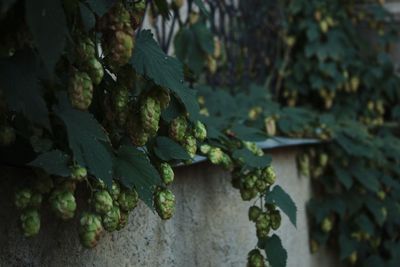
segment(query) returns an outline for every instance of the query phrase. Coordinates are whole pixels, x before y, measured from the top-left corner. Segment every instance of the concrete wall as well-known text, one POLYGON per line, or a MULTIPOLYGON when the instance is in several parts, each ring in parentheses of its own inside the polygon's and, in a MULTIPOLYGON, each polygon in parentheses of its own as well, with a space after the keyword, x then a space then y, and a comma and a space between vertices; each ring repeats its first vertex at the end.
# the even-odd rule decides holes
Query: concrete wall
MULTIPOLYGON (((0 180, 0 267, 26 266, 39 267, 94 266, 98 267, 119 266, 180 267, 203 266, 245 266, 247 252, 253 248, 256 242, 255 226, 247 220, 247 210, 251 203, 242 202, 239 192, 231 187, 229 174, 207 162, 192 166, 178 168, 176 182, 172 188, 177 197, 177 208, 175 216, 169 221, 163 222, 142 203, 131 215, 128 226, 119 232, 105 235, 97 247, 91 250, 83 249, 79 243, 76 230, 77 221, 61 222, 50 216, 45 216, 42 229, 38 237, 26 240, 19 231, 18 215, 9 199, 13 197, 10 189, 5 188, 8 177, 3 174, 0 180)), ((309 178, 297 176, 295 157, 295 149, 281 149, 272 152, 274 165, 278 175, 279 183, 292 196, 298 207, 298 225, 296 230, 285 216, 279 233, 289 254, 287 266, 312 267, 339 266, 328 263, 332 260, 325 254, 310 256, 308 248, 308 235, 305 205, 310 195, 309 178)))

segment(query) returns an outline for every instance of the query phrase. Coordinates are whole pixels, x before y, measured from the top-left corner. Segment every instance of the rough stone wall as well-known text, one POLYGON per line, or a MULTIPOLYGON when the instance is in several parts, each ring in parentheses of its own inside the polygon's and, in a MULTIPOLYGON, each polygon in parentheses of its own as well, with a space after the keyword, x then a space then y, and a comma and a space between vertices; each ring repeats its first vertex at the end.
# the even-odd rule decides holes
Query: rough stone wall
MULTIPOLYGON (((171 267, 184 267, 245 266, 247 252, 253 248, 256 242, 255 226, 247 220, 247 210, 251 203, 241 201, 238 191, 232 188, 229 175, 219 168, 206 163, 178 168, 176 181, 172 189, 177 197, 177 208, 175 216, 169 221, 163 222, 142 203, 132 212, 127 227, 119 232, 105 235, 97 247, 91 250, 83 249, 79 243, 76 230, 77 221, 62 222, 49 215, 44 217, 42 230, 37 238, 25 239, 19 230, 18 215, 10 202, 13 192, 4 186, 10 178, 2 172, 0 182, 0 267, 11 267, 27 266, 38 267, 85 267, 89 266, 104 267, 126 266, 171 267)), ((309 178, 297 176, 295 150, 289 149, 272 151, 274 166, 277 172, 280 185, 292 196, 298 207, 298 223, 296 230, 285 216, 283 223, 278 233, 288 251, 288 267, 325 267, 336 266, 326 254, 311 256, 308 249, 308 235, 305 205, 310 195, 309 178)))

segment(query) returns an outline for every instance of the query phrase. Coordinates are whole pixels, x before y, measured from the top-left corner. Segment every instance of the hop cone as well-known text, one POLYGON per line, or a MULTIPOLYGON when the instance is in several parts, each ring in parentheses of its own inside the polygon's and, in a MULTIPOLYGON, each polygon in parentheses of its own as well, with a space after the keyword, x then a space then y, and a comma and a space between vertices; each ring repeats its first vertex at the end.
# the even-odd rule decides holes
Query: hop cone
POLYGON ((275 183, 276 179, 276 174, 272 166, 268 166, 270 167, 267 167, 263 170, 262 175, 263 180, 269 184, 267 185, 271 185, 275 183))
POLYGON ((258 192, 257 189, 254 188, 250 189, 240 188, 240 192, 242 200, 247 201, 249 201, 257 196, 258 192))
POLYGON ((80 240, 82 245, 88 248, 92 248, 96 246, 103 230, 103 229, 100 216, 96 215, 97 214, 89 213, 86 212, 82 214, 79 225, 79 234, 80 240))
POLYGON ((75 181, 80 182, 87 178, 87 169, 78 165, 74 166, 73 165, 71 172, 71 178, 75 181))
POLYGON ((197 143, 196 139, 192 136, 191 135, 187 135, 184 139, 183 146, 188 153, 191 158, 194 158, 196 154, 197 150, 197 143))
POLYGON ((188 124, 186 119, 184 116, 180 116, 171 121, 169 128, 169 136, 173 139, 183 144, 185 137, 188 124))
POLYGON ((51 207, 51 208, 56 215, 57 216, 62 219, 65 220, 73 218, 75 210, 76 210, 76 203, 75 198, 72 192, 65 190, 54 190, 51 194, 49 199, 51 207))
POLYGON ((253 189, 255 187, 257 180, 257 176, 254 175, 254 174, 250 174, 248 175, 244 178, 243 185, 245 189, 253 189))
POLYGON ((120 211, 120 219, 119 223, 117 227, 117 230, 120 230, 126 226, 128 222, 128 218, 129 216, 128 212, 120 211))
POLYGON ((118 202, 121 210, 127 212, 132 211, 136 206, 138 202, 138 195, 135 189, 130 189, 132 190, 123 189, 125 190, 122 190, 118 198, 118 202))
POLYGON ((172 217, 175 210, 175 197, 171 191, 167 189, 163 189, 159 188, 155 193, 154 196, 154 200, 155 208, 157 212, 161 219, 166 220, 171 218, 172 217))
POLYGON ((281 223, 281 215, 279 210, 274 210, 276 211, 271 212, 270 217, 271 227, 273 230, 277 230, 280 227, 281 223))
POLYGON ((128 63, 130 58, 132 57, 132 53, 134 46, 134 40, 132 35, 122 31, 115 31, 113 38, 110 39, 108 46, 105 46, 106 50, 106 60, 114 70, 128 63))
POLYGON ((112 207, 110 211, 109 211, 105 214, 102 217, 103 226, 106 231, 111 232, 117 230, 118 227, 121 219, 120 209, 118 207, 114 206, 115 207, 112 207))
POLYGON ((165 109, 169 106, 170 100, 170 95, 168 90, 161 87, 153 87, 153 88, 145 93, 146 96, 155 99, 159 104, 161 108, 161 109, 165 109))
POLYGON ((254 154, 258 156, 263 156, 264 154, 264 153, 261 148, 258 147, 256 143, 245 141, 244 140, 243 145, 254 154))
POLYGON ((139 147, 144 146, 147 142, 149 137, 148 133, 144 131, 143 127, 138 118, 134 116, 131 116, 128 120, 127 130, 130 138, 131 140, 134 145, 139 147))
POLYGON ((34 236, 34 235, 38 234, 38 233, 40 229, 40 225, 41 221, 40 220, 40 216, 38 211, 34 209, 30 209, 23 211, 20 217, 21 222, 21 226, 25 236, 28 237, 34 236))
POLYGON ((224 155, 224 153, 220 148, 216 147, 212 147, 209 152, 208 155, 209 160, 214 164, 220 164, 222 162, 224 155))
POLYGON ((146 97, 141 103, 140 109, 140 113, 141 121, 144 131, 148 133, 150 136, 154 136, 157 132, 159 127, 159 122, 161 113, 161 109, 160 104, 157 100, 151 97, 146 97))
POLYGON ((69 90, 69 95, 72 106, 78 109, 85 110, 90 106, 92 100, 93 94, 93 87, 92 82, 88 74, 84 72, 75 72, 69 81, 68 92, 69 90))
POLYGON ((0 126, 0 146, 7 146, 11 145, 15 142, 16 136, 14 128, 7 126, 0 126))
POLYGON ((24 209, 28 207, 30 203, 31 198, 33 194, 33 192, 29 189, 27 187, 16 192, 15 197, 15 206, 19 209, 24 209))
POLYGON ((247 267, 265 267, 265 260, 263 256, 259 250, 257 249, 253 249, 255 250, 250 251, 248 255, 247 267))
POLYGON ((108 191, 104 190, 99 190, 101 191, 96 191, 93 196, 93 205, 96 212, 100 214, 105 214, 111 210, 113 206, 113 200, 108 191))
POLYGON ((251 206, 249 209, 248 214, 249 220, 253 222, 256 222, 258 218, 261 214, 262 213, 262 209, 257 206, 251 206))
POLYGON ((84 64, 87 62, 91 59, 95 57, 95 45, 92 40, 88 37, 83 37, 77 42, 76 51, 76 58, 79 63, 84 64))
POLYGON ((160 166, 160 170, 162 179, 165 184, 168 185, 172 183, 174 179, 174 172, 171 166, 167 163, 161 163, 160 166))
POLYGON ((205 125, 199 121, 197 121, 195 125, 194 131, 194 135, 197 140, 201 141, 201 142, 205 140, 207 136, 207 131, 205 125))
POLYGON ((112 186, 110 190, 109 191, 110 196, 111 196, 114 201, 117 201, 121 191, 119 184, 117 182, 113 181, 112 184, 112 186))
POLYGON ((89 76, 94 85, 96 85, 100 84, 103 78, 104 74, 104 70, 102 64, 94 57, 90 59, 84 64, 83 70, 84 70, 89 76))
POLYGON ((260 239, 262 239, 268 237, 271 225, 270 224, 270 216, 266 213, 262 213, 258 218, 256 222, 257 237, 260 239))

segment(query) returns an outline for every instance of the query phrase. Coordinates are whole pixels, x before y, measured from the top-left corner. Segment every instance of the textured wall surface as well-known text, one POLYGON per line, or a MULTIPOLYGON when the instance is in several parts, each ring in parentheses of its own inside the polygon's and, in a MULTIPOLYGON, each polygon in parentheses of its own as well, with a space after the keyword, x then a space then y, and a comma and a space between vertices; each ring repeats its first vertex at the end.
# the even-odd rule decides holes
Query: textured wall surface
MULTIPOLYGON (((119 232, 105 235, 97 247, 91 250, 83 249, 79 243, 76 230, 77 221, 61 222, 50 216, 44 216, 42 232, 36 238, 26 239, 22 236, 18 226, 18 215, 10 202, 11 190, 4 187, 8 177, 2 173, 0 181, 0 267, 29 266, 41 267, 92 266, 100 267, 117 266, 176 266, 180 267, 203 266, 245 266, 247 252, 253 248, 256 242, 255 226, 247 220, 247 210, 251 203, 245 203, 240 198, 239 192, 231 187, 229 175, 219 168, 206 163, 178 168, 176 182, 172 188, 177 197, 177 208, 175 216, 169 221, 163 222, 142 203, 131 213, 128 226, 119 232)), ((288 266, 317 267, 339 266, 335 264, 330 265, 330 258, 324 254, 313 256, 309 255, 307 226, 305 212, 305 204, 310 195, 309 178, 298 177, 295 162, 295 151, 290 149, 272 151, 273 161, 281 186, 288 191, 298 205, 298 224, 296 230, 285 216, 279 233, 288 252, 288 266)))

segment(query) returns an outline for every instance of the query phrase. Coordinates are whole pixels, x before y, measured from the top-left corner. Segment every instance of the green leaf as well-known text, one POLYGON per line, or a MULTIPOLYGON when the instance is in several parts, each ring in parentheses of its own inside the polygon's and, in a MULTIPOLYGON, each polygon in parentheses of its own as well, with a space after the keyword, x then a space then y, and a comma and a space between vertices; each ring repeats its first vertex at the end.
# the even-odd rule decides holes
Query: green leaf
POLYGON ((68 166, 69 158, 69 156, 63 152, 59 150, 54 150, 47 152, 40 155, 33 161, 27 164, 30 166, 41 168, 49 174, 65 177, 71 176, 70 175, 70 170, 68 166))
POLYGON ((238 123, 231 128, 231 130, 235 135, 238 138, 245 141, 250 141, 255 142, 260 141, 264 141, 268 138, 267 137, 263 132, 255 128, 245 126, 245 125, 238 123))
POLYGON ((341 168, 339 164, 333 164, 334 166, 333 168, 335 172, 337 179, 344 185, 346 189, 350 189, 351 188, 353 184, 353 180, 348 170, 343 170, 345 169, 341 168))
POLYGON ((272 191, 266 194, 265 199, 266 203, 273 204, 274 204, 280 208, 289 218, 292 224, 296 227, 297 215, 297 208, 294 202, 288 194, 278 185, 276 185, 272 190, 272 191))
POLYGON ((245 148, 241 148, 243 149, 238 149, 234 151, 232 155, 233 157, 234 158, 239 160, 244 161, 245 165, 251 168, 263 168, 269 166, 271 162, 271 157, 267 155, 259 156, 258 156, 254 154, 249 150, 245 148))
POLYGON ((287 251, 283 248, 281 240, 275 233, 274 235, 270 237, 265 240, 265 250, 267 257, 267 259, 271 267, 285 267, 287 263, 287 251))
POLYGON ((90 173, 94 175, 98 179, 104 181, 107 185, 111 186, 112 182, 112 154, 107 135, 102 127, 90 113, 76 110, 72 108, 67 99, 66 95, 60 95, 59 99, 60 101, 59 106, 55 108, 55 112, 63 121, 67 130, 69 146, 73 153, 74 159, 81 165, 86 167, 90 173))
POLYGON ((11 110, 22 113, 31 121, 50 129, 50 125, 47 106, 42 96, 42 89, 39 84, 38 74, 39 68, 38 63, 32 51, 23 51, 15 54, 13 57, 0 60, 0 86, 5 94, 8 105, 11 110))
POLYGON ((132 146, 121 146, 118 152, 118 156, 115 158, 114 165, 114 170, 116 178, 120 179, 122 183, 126 186, 130 188, 135 187, 140 197, 147 205, 149 207, 153 210, 153 190, 156 186, 161 184, 161 180, 159 175, 157 171, 154 167, 150 162, 146 154, 132 146))
POLYGON ((95 25, 96 24, 96 20, 95 16, 91 10, 85 5, 81 3, 80 4, 80 12, 84 27, 87 32, 91 30, 95 25))
POLYGON ((162 136, 158 136, 156 141, 156 145, 154 149, 155 154, 161 159, 165 161, 174 160, 189 160, 190 156, 187 152, 182 146, 175 142, 171 139, 167 137, 162 136))
POLYGON ((152 33, 148 30, 143 30, 137 35, 134 53, 131 61, 132 65, 138 73, 152 79, 156 84, 169 89, 175 93, 182 102, 192 118, 194 120, 198 116, 199 108, 196 98, 196 94, 195 90, 189 89, 184 83, 183 69, 181 63, 175 58, 169 57, 163 52, 154 39, 152 33))
POLYGON ((97 15, 102 16, 107 12, 115 1, 103 0, 87 0, 87 1, 91 8, 97 15))
POLYGON ((380 188, 380 184, 377 178, 374 174, 375 173, 373 170, 365 168, 359 164, 353 164, 353 165, 350 170, 353 175, 357 180, 359 182, 368 189, 372 191, 373 192, 378 192, 380 188))
POLYGON ((198 22, 192 26, 193 31, 195 35, 197 41, 199 45, 203 51, 211 55, 214 51, 214 38, 212 33, 210 29, 204 23, 198 22))
POLYGON ((339 237, 340 256, 340 260, 344 260, 349 257, 351 253, 355 251, 357 248, 357 242, 354 240, 349 238, 343 233, 341 233, 339 237))
POLYGON ((35 1, 25 1, 26 9, 26 16, 27 22, 37 48, 42 59, 49 72, 52 73, 55 65, 59 59, 64 49, 67 35, 67 27, 66 20, 62 5, 61 0, 39 0, 35 1))
POLYGON ((208 16, 209 14, 204 4, 203 0, 194 0, 194 3, 198 6, 200 10, 204 15, 208 16))

